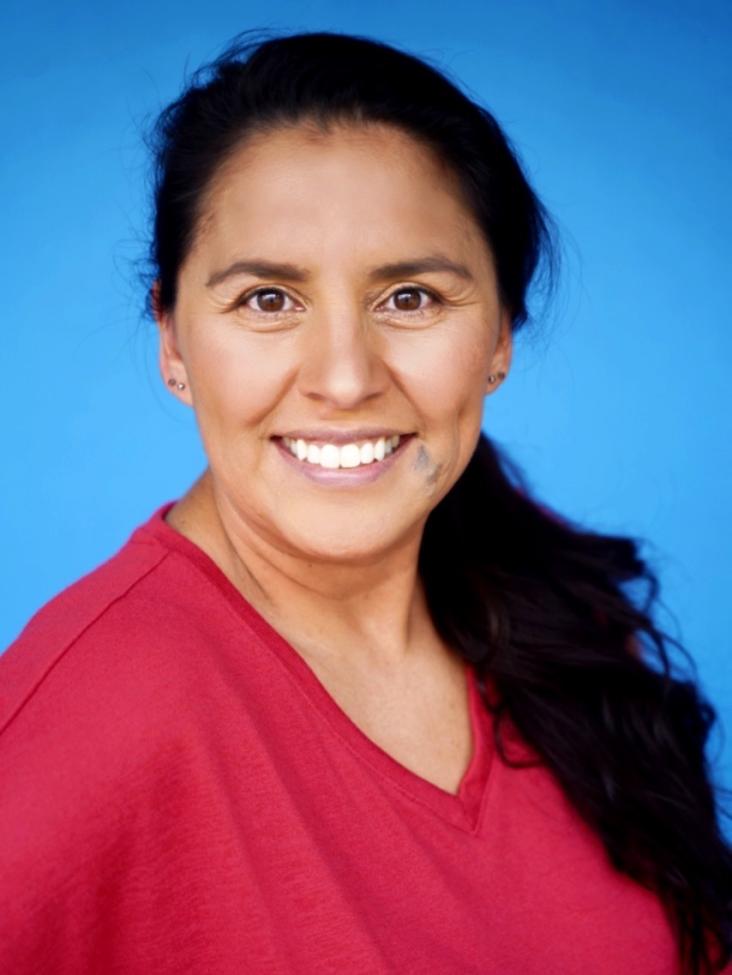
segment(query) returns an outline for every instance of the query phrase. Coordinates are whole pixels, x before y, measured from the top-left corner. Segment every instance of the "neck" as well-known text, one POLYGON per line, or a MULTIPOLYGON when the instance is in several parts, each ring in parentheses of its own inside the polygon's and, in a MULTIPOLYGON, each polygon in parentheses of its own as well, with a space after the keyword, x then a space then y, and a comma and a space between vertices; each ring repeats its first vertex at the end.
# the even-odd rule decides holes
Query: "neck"
POLYGON ((417 570, 421 530, 388 551, 354 564, 305 558, 282 550, 253 530, 227 500, 217 494, 210 472, 206 472, 166 517, 169 523, 207 553, 253 607, 289 642, 305 656, 333 666, 356 664, 387 670, 415 661, 413 657, 442 647, 432 624, 417 570))

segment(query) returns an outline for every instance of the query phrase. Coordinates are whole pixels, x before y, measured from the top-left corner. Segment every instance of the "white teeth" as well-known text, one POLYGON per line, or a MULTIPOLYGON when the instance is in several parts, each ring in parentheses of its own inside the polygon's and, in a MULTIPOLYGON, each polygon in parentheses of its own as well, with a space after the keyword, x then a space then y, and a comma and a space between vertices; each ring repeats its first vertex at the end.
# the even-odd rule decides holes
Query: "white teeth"
POLYGON ((358 446, 352 443, 341 447, 339 460, 341 468, 356 468, 361 462, 361 452, 358 446))
POLYGON ((400 435, 394 435, 387 438, 381 437, 373 441, 365 441, 360 446, 356 443, 349 443, 342 446, 327 443, 322 445, 310 444, 301 438, 294 439, 285 437, 282 442, 298 460, 333 470, 338 468, 351 469, 381 461, 399 445, 400 435))
POLYGON ((373 462, 375 453, 374 443, 366 442, 360 449, 360 464, 369 464, 373 462))
POLYGON ((340 460, 340 452, 338 447, 333 444, 325 444, 320 450, 320 466, 329 469, 338 469, 340 460))

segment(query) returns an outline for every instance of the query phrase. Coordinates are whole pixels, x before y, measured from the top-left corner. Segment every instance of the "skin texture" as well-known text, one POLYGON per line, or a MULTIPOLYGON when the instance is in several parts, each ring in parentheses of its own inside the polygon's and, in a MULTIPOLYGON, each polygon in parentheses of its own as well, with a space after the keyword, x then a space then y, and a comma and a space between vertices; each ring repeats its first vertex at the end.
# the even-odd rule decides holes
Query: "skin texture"
POLYGON ((498 386, 488 384, 489 373, 508 372, 511 353, 510 319, 499 299, 491 254, 450 172, 432 152, 398 129, 383 125, 339 126, 324 132, 304 123, 251 138, 220 167, 204 199, 194 243, 180 271, 175 308, 159 315, 162 377, 187 384, 172 393, 194 408, 210 468, 167 517, 171 524, 206 551, 254 606, 294 645, 353 719, 404 762, 447 787, 455 784, 466 757, 464 667, 434 632, 415 569, 425 519, 465 469, 479 436, 484 397, 498 386), (273 438, 304 430, 350 431, 373 428, 413 435, 385 474, 367 483, 316 484, 283 457, 273 438), (470 280, 443 270, 371 279, 368 271, 377 266, 439 254, 468 268, 470 280), (308 272, 306 280, 243 273, 211 281, 234 262, 256 259, 296 265, 308 272), (422 747, 429 716, 447 729, 442 759, 428 760, 422 747))

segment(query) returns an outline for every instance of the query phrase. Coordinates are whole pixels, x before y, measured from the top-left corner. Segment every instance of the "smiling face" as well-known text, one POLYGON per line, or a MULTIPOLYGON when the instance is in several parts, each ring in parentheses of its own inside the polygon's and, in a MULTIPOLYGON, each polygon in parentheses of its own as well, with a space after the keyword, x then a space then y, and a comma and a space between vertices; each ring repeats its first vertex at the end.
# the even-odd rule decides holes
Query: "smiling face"
POLYGON ((490 372, 508 371, 511 347, 509 316, 500 303, 491 255, 451 173, 432 152, 393 126, 337 126, 326 134, 304 124, 252 138, 221 166, 204 200, 196 238, 180 271, 175 307, 160 315, 162 375, 187 383, 179 395, 194 408, 208 459, 217 505, 236 531, 308 559, 369 561, 394 546, 419 537, 427 516, 463 472, 476 445, 490 372))

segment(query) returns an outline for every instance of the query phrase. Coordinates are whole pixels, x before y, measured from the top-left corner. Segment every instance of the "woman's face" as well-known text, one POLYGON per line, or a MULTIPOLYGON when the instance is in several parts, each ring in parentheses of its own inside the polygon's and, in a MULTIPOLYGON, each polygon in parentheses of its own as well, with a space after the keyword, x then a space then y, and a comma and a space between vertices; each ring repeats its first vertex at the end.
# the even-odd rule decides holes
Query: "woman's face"
POLYGON ((207 454, 217 502, 236 531, 250 532, 281 550, 316 560, 368 561, 419 535, 427 516, 463 472, 477 443, 489 373, 508 370, 511 350, 509 316, 500 305, 491 254, 450 173, 429 150, 395 128, 379 125, 337 127, 325 134, 303 124, 253 138, 221 167, 204 201, 195 241, 179 273, 176 307, 160 317, 162 375, 187 383, 181 398, 193 406, 207 454))

